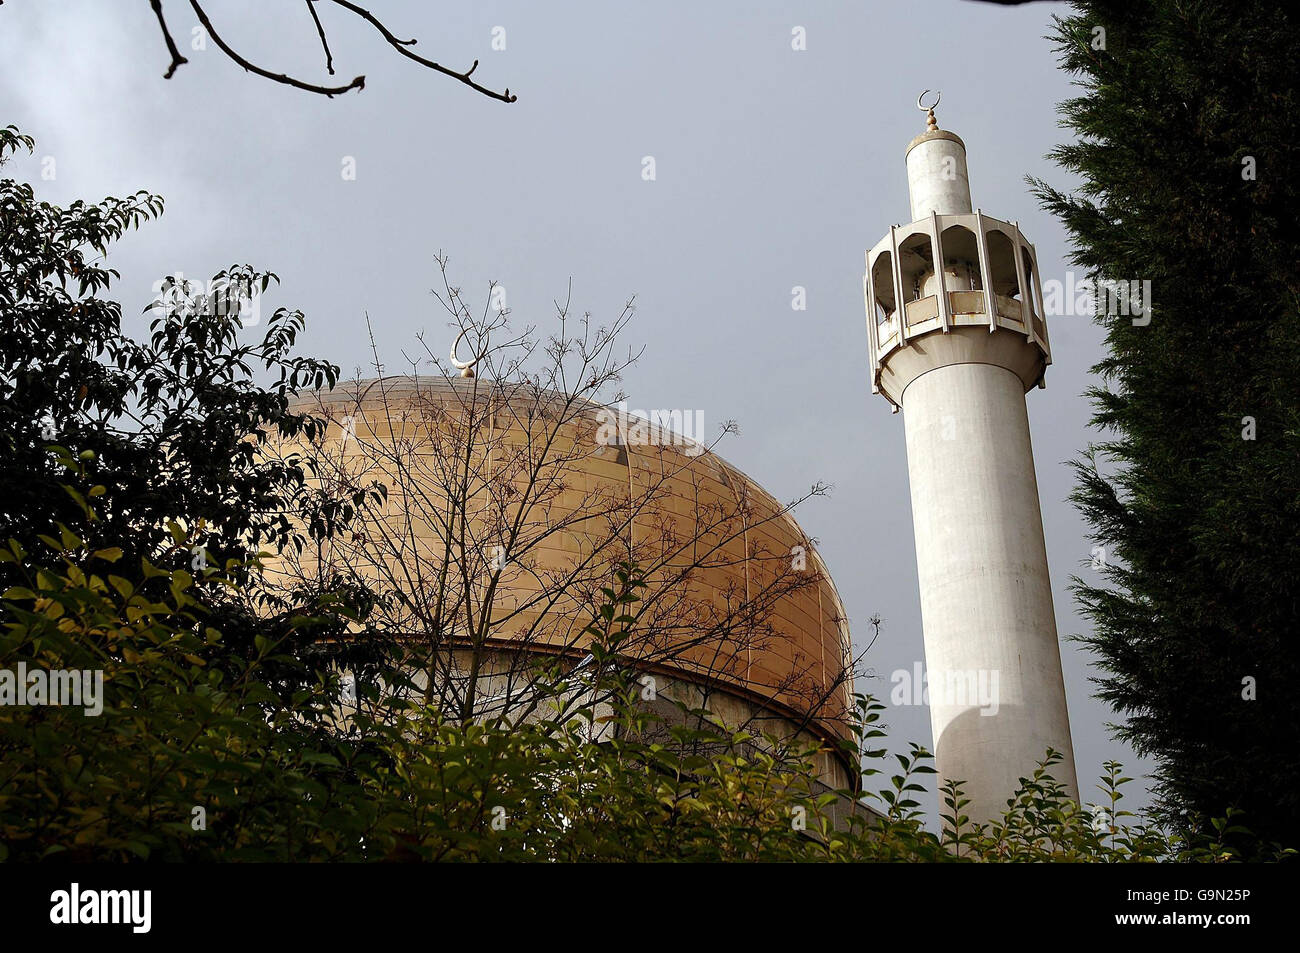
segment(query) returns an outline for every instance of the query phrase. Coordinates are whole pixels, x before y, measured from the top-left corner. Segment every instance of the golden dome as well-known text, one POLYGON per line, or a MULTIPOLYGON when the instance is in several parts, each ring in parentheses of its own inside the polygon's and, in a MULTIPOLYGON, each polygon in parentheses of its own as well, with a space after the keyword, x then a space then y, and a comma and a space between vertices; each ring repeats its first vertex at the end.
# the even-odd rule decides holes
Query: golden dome
POLYGON ((828 742, 845 737, 851 704, 850 641, 843 606, 819 556, 786 508, 725 460, 665 428, 590 402, 519 383, 503 384, 476 378, 398 377, 349 383, 296 401, 293 408, 331 421, 315 452, 324 461, 316 481, 356 489, 377 480, 389 488, 386 505, 347 534, 272 568, 307 575, 341 567, 402 593, 388 622, 414 635, 440 628, 450 643, 582 657, 592 637, 587 632, 619 561, 635 561, 648 584, 629 611, 639 618, 621 652, 639 667, 720 692, 828 742))

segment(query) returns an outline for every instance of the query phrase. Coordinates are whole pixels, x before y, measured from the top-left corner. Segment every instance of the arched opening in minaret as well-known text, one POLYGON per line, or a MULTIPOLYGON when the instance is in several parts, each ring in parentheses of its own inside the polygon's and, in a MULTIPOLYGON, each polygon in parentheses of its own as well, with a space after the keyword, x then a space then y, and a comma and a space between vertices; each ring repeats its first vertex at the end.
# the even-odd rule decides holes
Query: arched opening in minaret
POLYGON ((949 303, 949 311, 956 323, 969 323, 987 321, 985 300, 978 242, 975 233, 967 227, 957 224, 944 229, 940 235, 940 251, 944 264, 944 284, 949 303))
POLYGON ((939 312, 937 295, 925 292, 927 279, 934 274, 934 256, 931 237, 928 233, 921 232, 910 235, 898 245, 899 265, 907 326, 910 328, 937 317, 939 312))
POLYGON ((871 276, 873 295, 873 314, 878 331, 877 342, 883 346, 896 331, 896 327, 891 323, 897 308, 894 289, 893 258, 891 253, 887 251, 880 254, 872 267, 871 276))
POLYGON ((1035 317, 1039 317, 1033 290, 1038 279, 1031 256, 1027 248, 1021 246, 1022 262, 1027 285, 1026 293, 1023 297, 1029 313, 1035 317))
POLYGON ((946 271, 952 278, 945 283, 949 291, 983 291, 982 278, 980 272, 978 246, 974 232, 962 225, 951 225, 941 233, 940 245, 946 271))
POLYGON ((999 230, 990 230, 987 234, 987 245, 989 256, 989 270, 992 289, 996 298, 999 316, 1019 322, 1024 320, 1022 308, 1020 285, 1016 265, 1016 251, 1011 238, 999 230))
POLYGON ((1025 297, 1028 299, 1034 333, 1041 339, 1046 340, 1046 331, 1044 322, 1046 316, 1042 312, 1042 297, 1041 278, 1036 268, 1035 257, 1028 246, 1022 246, 1023 265, 1026 276, 1026 282, 1029 288, 1025 297))

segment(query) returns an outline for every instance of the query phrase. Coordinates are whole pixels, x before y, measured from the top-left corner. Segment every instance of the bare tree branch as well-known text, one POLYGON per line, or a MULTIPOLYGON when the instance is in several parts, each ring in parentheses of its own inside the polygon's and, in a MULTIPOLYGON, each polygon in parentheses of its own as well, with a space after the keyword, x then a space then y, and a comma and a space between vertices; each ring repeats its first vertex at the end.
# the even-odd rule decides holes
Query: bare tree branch
POLYGON ((161 5, 161 0, 151 0, 151 4, 157 18, 169 52, 172 58, 168 70, 164 75, 164 79, 170 79, 179 66, 189 61, 181 55, 166 23, 161 5))
MULTIPOLYGON (((499 93, 474 81, 472 76, 479 64, 477 58, 467 70, 457 71, 414 53, 408 48, 417 42, 414 38, 407 40, 398 38, 369 10, 347 0, 331 0, 336 4, 372 25, 394 49, 409 59, 464 84, 490 98, 511 104, 518 98, 507 89, 499 93)), ((244 70, 281 84, 330 97, 355 89, 363 89, 365 84, 364 73, 343 86, 330 86, 310 83, 282 73, 275 73, 254 64, 234 50, 216 31, 206 12, 197 0, 189 1, 201 24, 221 51, 244 70)), ((180 52, 165 20, 161 0, 149 0, 172 60, 163 78, 171 79, 180 65, 190 62, 180 52)), ((306 0, 326 59, 327 73, 334 76, 333 57, 325 29, 316 8, 317 0, 306 0)))
POLYGON ((191 5, 204 28, 221 50, 245 70, 282 84, 331 97, 354 88, 359 89, 364 88, 365 77, 361 74, 344 86, 329 87, 306 83, 284 74, 276 74, 253 64, 241 56, 222 40, 213 27, 209 18, 197 0, 190 0, 191 5))
POLYGON ((332 56, 324 30, 314 5, 315 0, 306 0, 307 5, 317 29, 319 37, 327 59, 326 66, 329 74, 334 76, 335 72, 332 63, 332 56))
POLYGON ((398 38, 367 10, 346 0, 332 0, 338 5, 347 9, 371 23, 397 51, 408 58, 457 80, 485 95, 509 103, 515 102, 518 98, 506 88, 501 94, 474 82, 470 77, 479 64, 477 58, 469 69, 463 72, 457 72, 416 54, 405 48, 416 43, 416 39, 404 40, 398 38))

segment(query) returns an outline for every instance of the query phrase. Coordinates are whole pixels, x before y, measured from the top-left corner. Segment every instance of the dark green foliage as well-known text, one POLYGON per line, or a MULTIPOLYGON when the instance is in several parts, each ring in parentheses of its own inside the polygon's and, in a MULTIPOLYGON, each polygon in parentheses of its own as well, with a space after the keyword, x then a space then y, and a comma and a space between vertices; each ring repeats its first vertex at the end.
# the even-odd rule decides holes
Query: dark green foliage
MULTIPOLYGON (((338 367, 291 353, 305 318, 282 307, 269 316, 260 340, 240 340, 250 303, 277 278, 248 266, 231 266, 199 290, 170 278, 160 281, 157 303, 138 323, 150 330, 145 344, 124 331, 119 303, 101 297, 118 274, 102 264, 109 245, 129 230, 162 213, 162 199, 142 191, 126 199, 106 198, 96 206, 78 202, 65 209, 35 201, 30 185, 0 179, 0 436, 0 538, 31 540, 57 522, 72 522, 78 510, 59 486, 62 478, 46 447, 52 444, 95 452, 89 476, 108 488, 87 539, 93 546, 119 545, 132 565, 147 555, 165 568, 188 567, 199 548, 217 565, 294 540, 293 515, 304 515, 310 536, 330 534, 366 497, 359 487, 346 499, 321 501, 304 488, 306 475, 299 457, 285 462, 258 455, 258 445, 272 435, 313 437, 322 422, 287 410, 288 401, 303 389, 335 384, 338 367), (187 536, 177 542, 165 527, 170 519, 183 519, 187 536), (269 379, 269 387, 256 384, 253 374, 269 379)), ((9 127, 0 141, 0 159, 32 142, 9 127)))
MULTIPOLYGON (((252 652, 254 635, 281 633, 299 656, 311 646, 328 645, 346 624, 335 612, 319 613, 321 593, 295 593, 302 605, 269 601, 251 584, 250 569, 258 552, 330 536, 349 521, 356 509, 382 496, 382 487, 312 488, 308 459, 259 452, 268 438, 317 435, 324 423, 287 409, 300 390, 335 384, 338 367, 292 353, 305 318, 281 307, 267 317, 259 339, 241 335, 253 305, 276 277, 248 266, 231 266, 201 288, 169 277, 158 282, 156 302, 138 322, 142 342, 124 328, 120 305, 103 297, 118 274, 103 263, 112 243, 162 212, 162 198, 146 193, 61 208, 35 199, 30 185, 0 178, 0 540, 16 539, 36 565, 49 565, 52 557, 40 537, 62 524, 74 530, 89 551, 117 549, 123 574, 152 595, 150 579, 138 575, 142 559, 165 571, 186 570, 193 576, 196 595, 226 634, 225 644, 237 655, 252 652), (104 488, 90 520, 63 485, 76 480, 84 494, 92 482, 104 488), (84 474, 66 473, 53 446, 85 456, 84 474), (316 621, 307 629, 286 622, 301 607, 316 621), (225 584, 210 583, 202 566, 221 567, 225 584)), ((34 143, 10 126, 0 132, 0 162, 34 143)), ((324 602, 365 606, 369 593, 338 587, 324 602)), ((0 564, 0 588, 13 583, 22 566, 0 564)), ((268 666, 264 674, 286 692, 293 689, 268 666)), ((361 641, 353 655, 364 655, 373 646, 361 641)))
MULTIPOLYGON (((47 540, 60 565, 35 571, 4 594, 0 667, 101 668, 105 676, 103 713, 91 716, 74 707, 0 705, 0 860, 102 860, 931 861, 1215 861, 1235 858, 1219 832, 1188 842, 1124 818, 1117 765, 1102 783, 1111 796, 1105 816, 1079 809, 1049 777, 1050 755, 994 825, 971 825, 962 815, 960 786, 945 790, 950 829, 940 836, 927 830, 913 796, 932 769, 922 748, 891 757, 879 747, 881 705, 863 697, 852 752, 864 756, 863 791, 876 774, 889 777, 874 814, 860 808, 836 821, 830 809, 859 800, 856 791, 828 791, 817 784, 813 751, 731 730, 705 715, 662 731, 638 705, 631 671, 600 720, 590 705, 556 713, 548 704, 526 721, 448 722, 400 677, 401 658, 392 655, 383 673, 390 692, 363 682, 356 703, 341 697, 337 678, 319 677, 284 701, 266 687, 264 667, 298 665, 276 640, 262 638, 238 668, 204 664, 224 635, 205 623, 190 574, 142 567, 166 594, 151 599, 117 573, 121 559, 115 551, 73 558, 85 548, 74 535, 47 540), (592 728, 615 728, 598 741, 592 728)), ((560 678, 538 685, 557 705, 580 684, 560 678)), ((15 544, 0 552, 0 565, 23 566, 28 555, 15 544)), ((612 620, 628 600, 616 594, 599 614, 612 620)))
POLYGON ((1103 317, 1109 354, 1095 369, 1103 383, 1091 391, 1095 424, 1106 436, 1079 461, 1075 498, 1109 557, 1100 583, 1076 580, 1076 595, 1095 628, 1085 641, 1101 660, 1100 694, 1122 718, 1117 732, 1159 764, 1158 793, 1165 818, 1189 828, 1233 808, 1266 840, 1293 842, 1300 833, 1299 652, 1295 639, 1300 613, 1300 253, 1297 240, 1300 194, 1294 158, 1300 118, 1297 21, 1282 5, 1184 0, 1089 0, 1055 28, 1064 68, 1075 74, 1082 94, 1062 105, 1063 124, 1078 137, 1052 156, 1081 180, 1076 195, 1034 182, 1045 207, 1062 217, 1074 241, 1073 261, 1098 278, 1153 281, 1153 312, 1146 326, 1121 316, 1103 317), (1247 678, 1257 680, 1257 700, 1242 698, 1247 678))

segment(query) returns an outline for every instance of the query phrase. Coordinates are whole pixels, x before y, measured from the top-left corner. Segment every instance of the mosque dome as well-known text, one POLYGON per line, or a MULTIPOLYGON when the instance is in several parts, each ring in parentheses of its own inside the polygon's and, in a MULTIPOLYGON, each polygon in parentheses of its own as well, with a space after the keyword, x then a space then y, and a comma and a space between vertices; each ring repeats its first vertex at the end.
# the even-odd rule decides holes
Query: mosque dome
POLYGON ((586 632, 617 562, 631 559, 645 576, 637 626, 624 651, 639 669, 660 677, 668 695, 714 711, 728 724, 761 722, 754 730, 797 735, 826 745, 822 779, 842 787, 855 775, 835 743, 848 737, 852 704, 851 645, 844 607, 813 543, 782 504, 737 468, 681 433, 682 415, 651 414, 652 420, 531 385, 465 377, 417 376, 354 381, 298 398, 292 408, 330 421, 315 453, 328 462, 313 479, 355 487, 377 481, 387 486, 387 503, 362 529, 299 557, 299 573, 344 565, 368 581, 401 589, 406 610, 390 621, 416 638, 431 625, 428 605, 434 587, 461 606, 446 627, 449 644, 481 646, 506 657, 523 652, 582 658, 592 637, 586 632), (457 579, 446 589, 447 568, 457 579))

